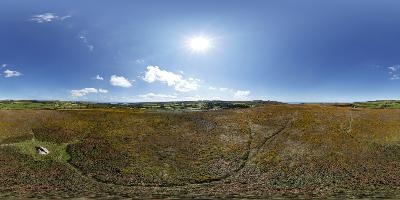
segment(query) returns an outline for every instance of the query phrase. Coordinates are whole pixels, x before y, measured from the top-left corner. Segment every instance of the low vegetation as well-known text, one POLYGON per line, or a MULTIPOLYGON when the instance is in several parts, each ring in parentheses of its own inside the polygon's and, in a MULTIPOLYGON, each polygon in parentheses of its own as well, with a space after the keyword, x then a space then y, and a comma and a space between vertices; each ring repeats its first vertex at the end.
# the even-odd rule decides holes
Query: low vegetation
POLYGON ((259 198, 275 197, 318 198, 334 197, 339 198, 371 198, 375 197, 400 198, 400 109, 367 109, 326 105, 272 105, 268 104, 242 109, 212 109, 196 112, 154 111, 156 110, 106 108, 61 110, 0 110, 0 197, 29 197, 42 198, 65 197, 105 197, 109 196, 149 198, 178 197, 184 198, 199 197, 232 198, 236 197, 259 198), (49 149, 50 154, 43 156, 36 154, 35 146, 43 146, 49 149))
POLYGON ((400 101, 396 100, 380 100, 376 101, 360 102, 358 102, 354 103, 353 105, 354 107, 363 108, 369 108, 392 109, 399 109, 400 107, 400 101))

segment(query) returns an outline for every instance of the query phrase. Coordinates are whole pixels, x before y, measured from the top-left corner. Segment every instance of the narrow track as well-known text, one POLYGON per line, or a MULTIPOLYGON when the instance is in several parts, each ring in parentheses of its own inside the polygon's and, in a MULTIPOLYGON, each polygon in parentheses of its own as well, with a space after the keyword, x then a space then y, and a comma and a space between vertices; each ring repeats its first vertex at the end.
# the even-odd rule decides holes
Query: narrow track
MULTIPOLYGON (((257 146, 255 152, 252 152, 252 150, 251 146, 254 141, 253 142, 252 131, 248 130, 249 139, 248 140, 246 152, 244 154, 241 158, 241 163, 238 168, 222 176, 210 180, 195 182, 199 184, 207 183, 211 183, 216 182, 223 181, 238 174, 238 173, 246 167, 251 159, 258 155, 263 146, 264 146, 270 141, 278 135, 282 133, 286 130, 290 123, 294 122, 294 117, 293 115, 292 120, 287 120, 287 121, 283 127, 282 127, 272 134, 264 139, 261 144, 257 146)), ((249 128, 250 130, 250 126, 248 126, 249 128)), ((248 122, 249 124, 249 119, 248 122)))
POLYGON ((347 132, 349 135, 352 131, 353 117, 352 113, 353 112, 349 111, 350 116, 349 125, 348 130, 347 128, 347 132))

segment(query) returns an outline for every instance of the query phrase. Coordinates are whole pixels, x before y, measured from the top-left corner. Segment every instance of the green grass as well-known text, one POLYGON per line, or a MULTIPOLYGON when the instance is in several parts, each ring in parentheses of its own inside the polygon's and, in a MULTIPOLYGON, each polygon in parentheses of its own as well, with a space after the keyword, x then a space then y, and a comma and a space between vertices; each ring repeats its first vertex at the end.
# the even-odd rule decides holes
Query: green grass
POLYGON ((32 109, 36 110, 40 109, 44 110, 65 109, 70 109, 87 108, 85 107, 87 106, 72 102, 51 101, 1 101, 0 104, 0 109, 7 110, 17 110, 32 109))
POLYGON ((47 160, 51 160, 60 162, 65 163, 70 159, 70 157, 66 150, 67 150, 67 145, 69 145, 65 143, 63 144, 57 144, 49 142, 45 142, 36 140, 32 139, 34 140, 28 140, 21 142, 17 143, 16 142, 14 146, 20 151, 20 153, 31 156, 34 160, 39 161, 47 160), (45 155, 39 155, 37 152, 36 147, 43 147, 47 148, 50 152, 49 154, 45 155))
POLYGON ((400 101, 392 100, 378 100, 380 101, 375 101, 361 102, 357 102, 353 104, 354 107, 365 108, 378 108, 385 109, 383 108, 392 109, 400 109, 400 101))

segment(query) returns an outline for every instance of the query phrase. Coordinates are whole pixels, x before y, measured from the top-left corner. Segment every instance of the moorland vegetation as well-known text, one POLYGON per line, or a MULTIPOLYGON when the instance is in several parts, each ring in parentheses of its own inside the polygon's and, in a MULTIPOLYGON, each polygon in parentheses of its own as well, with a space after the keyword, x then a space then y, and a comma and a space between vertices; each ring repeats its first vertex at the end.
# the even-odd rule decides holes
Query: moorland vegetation
POLYGON ((255 107, 239 109, 206 110, 198 112, 184 111, 179 112, 171 111, 154 112, 150 109, 123 109, 113 108, 46 110, 40 109, 0 110, 0 197, 33 197, 37 198, 68 197, 105 197, 109 196, 145 198, 180 197, 223 197, 227 198, 240 197, 257 198, 276 197, 317 198, 332 197, 399 197, 400 181, 400 109, 374 109, 332 106, 328 105, 261 105, 255 107), (34 149, 38 146, 45 146, 51 152, 45 156, 38 155, 34 149))

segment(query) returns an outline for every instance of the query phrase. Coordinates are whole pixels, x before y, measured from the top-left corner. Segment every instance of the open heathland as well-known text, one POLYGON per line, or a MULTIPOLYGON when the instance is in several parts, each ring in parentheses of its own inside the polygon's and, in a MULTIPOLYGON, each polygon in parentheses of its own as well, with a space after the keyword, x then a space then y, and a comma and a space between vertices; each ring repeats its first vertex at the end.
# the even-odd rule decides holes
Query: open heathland
POLYGON ((70 197, 103 198, 164 198, 168 197, 185 198, 325 198, 329 197, 344 198, 372 198, 377 197, 400 198, 400 110, 358 108, 316 105, 258 105, 251 108, 191 111, 183 110, 121 109, 113 108, 43 110, 39 109, 16 109, 0 110, 0 197, 7 198, 66 198, 70 197), (36 147, 45 147, 51 152, 47 155, 37 154, 36 147))

